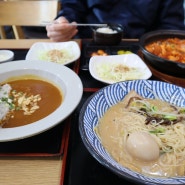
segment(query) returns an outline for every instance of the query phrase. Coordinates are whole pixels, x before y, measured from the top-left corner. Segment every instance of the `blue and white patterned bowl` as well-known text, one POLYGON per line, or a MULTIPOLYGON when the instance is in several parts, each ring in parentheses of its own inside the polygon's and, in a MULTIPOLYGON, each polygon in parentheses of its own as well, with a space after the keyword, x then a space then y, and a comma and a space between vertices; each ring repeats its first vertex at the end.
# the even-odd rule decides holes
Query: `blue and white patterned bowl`
POLYGON ((185 89, 178 86, 163 82, 147 80, 137 80, 133 81, 128 81, 116 83, 105 87, 97 92, 89 98, 83 106, 80 113, 79 122, 79 129, 82 140, 88 150, 93 157, 103 165, 109 169, 116 174, 128 180, 133 181, 139 183, 151 185, 151 184, 170 185, 174 185, 185 184, 185 176, 181 177, 167 178, 155 178, 143 175, 123 167, 114 160, 104 148, 101 143, 97 135, 94 130, 94 127, 98 124, 98 120, 106 111, 110 107, 123 99, 124 97, 129 91, 134 90, 139 94, 144 97, 149 98, 155 98, 154 94, 161 99, 168 102, 172 103, 176 105, 185 107, 185 89))

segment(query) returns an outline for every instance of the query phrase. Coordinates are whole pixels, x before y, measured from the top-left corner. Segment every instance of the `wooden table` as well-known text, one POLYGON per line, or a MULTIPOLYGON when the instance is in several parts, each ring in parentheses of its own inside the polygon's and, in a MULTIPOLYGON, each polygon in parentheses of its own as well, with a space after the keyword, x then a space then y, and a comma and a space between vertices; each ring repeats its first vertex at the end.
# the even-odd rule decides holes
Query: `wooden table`
POLYGON ((60 184, 60 180, 62 167, 62 157, 37 158, 28 158, 22 157, 24 158, 17 157, 19 158, 13 157, 8 157, 2 158, 1 156, 0 161, 0 184, 3 185, 58 185, 60 184))
POLYGON ((0 39, 0 50, 1 48, 6 49, 11 49, 9 48, 19 49, 30 48, 33 43, 38 42, 52 42, 48 39, 18 39, 20 40, 14 39, 0 39))
MULTIPOLYGON (((4 157, 0 157, 0 185, 60 185, 61 183, 62 172, 63 158, 65 157, 65 153, 63 156, 39 157, 20 157, 12 156, 4 157)), ((26 48, 26 49, 30 48, 33 43, 38 42, 51 42, 50 40, 46 39, 25 39, 17 40, 11 39, 3 40, 5 39, 0 39, 0 49, 8 49, 12 48, 17 49, 22 49, 26 48)))
MULTIPOLYGON (((63 156, 39 157, 20 157, 12 156, 0 157, 0 185, 63 185, 63 179, 65 170, 66 160, 67 153, 66 155, 65 151, 63 156)), ((13 48, 16 49, 26 49, 30 48, 33 43, 38 42, 52 42, 47 39, 29 39, 23 40, 25 39, 17 40, 5 40, 1 39, 0 42, 0 48, 7 49, 13 48)), ((184 79, 178 79, 174 78, 172 79, 167 76, 166 75, 164 80, 162 75, 151 68, 152 72, 156 75, 154 76, 159 78, 165 81, 173 82, 175 81, 177 85, 185 86, 185 82, 184 79)), ((94 92, 103 86, 96 81, 95 86, 91 86, 92 84, 88 85, 88 84, 84 82, 84 93, 94 92)), ((77 166, 77 170, 83 171, 80 176, 82 179, 85 171, 81 170, 79 169, 87 169, 82 165, 87 161, 83 161, 81 166, 77 166)), ((77 153, 83 153, 82 156, 87 155, 88 160, 90 154, 86 151, 85 155, 81 149, 83 148, 78 148, 77 153)), ((88 73, 78 75, 82 77, 80 78, 84 78, 88 81, 88 73)), ((74 171, 71 172, 76 174, 76 167, 74 171)), ((73 160, 82 160, 78 158, 73 160)), ((93 174, 94 179, 97 177, 93 174)), ((126 182, 120 183, 123 184, 127 184, 126 182)), ((101 168, 101 172, 105 168, 101 168)), ((68 142, 65 147, 67 148, 68 142)), ((101 167, 101 165, 97 168, 101 167)), ((73 131, 73 129, 70 130, 73 131)), ((102 180, 105 181, 105 179, 102 180)), ((80 44, 80 39, 79 42, 80 44)), ((72 124, 75 125, 77 124, 72 124)))

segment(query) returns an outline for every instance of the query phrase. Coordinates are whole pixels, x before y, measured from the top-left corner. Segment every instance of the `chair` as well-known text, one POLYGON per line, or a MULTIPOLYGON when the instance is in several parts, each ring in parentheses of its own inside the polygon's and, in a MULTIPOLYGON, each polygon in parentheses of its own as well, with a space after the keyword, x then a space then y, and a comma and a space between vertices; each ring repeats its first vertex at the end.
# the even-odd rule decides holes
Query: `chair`
POLYGON ((22 26, 33 26, 40 27, 42 21, 52 21, 56 16, 59 10, 60 6, 60 4, 58 0, 18 0, 14 1, 10 0, 9 0, 0 1, 0 35, 1 39, 6 39, 7 37, 5 29, 5 26, 12 26, 13 31, 15 39, 24 39, 25 37, 24 30, 23 32, 22 26))

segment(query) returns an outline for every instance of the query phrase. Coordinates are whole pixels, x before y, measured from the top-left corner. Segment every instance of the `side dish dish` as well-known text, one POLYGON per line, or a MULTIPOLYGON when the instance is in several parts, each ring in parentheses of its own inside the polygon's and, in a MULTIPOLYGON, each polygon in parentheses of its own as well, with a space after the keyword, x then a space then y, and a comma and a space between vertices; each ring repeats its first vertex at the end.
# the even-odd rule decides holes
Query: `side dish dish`
POLYGON ((152 74, 148 67, 146 65, 138 55, 134 54, 121 54, 123 55, 118 55, 98 56, 94 56, 90 58, 89 65, 89 71, 92 76, 93 77, 97 80, 98 80, 102 82, 110 84, 122 81, 129 80, 142 79, 146 79, 150 78, 152 74))
POLYGON ((66 42, 37 42, 32 45, 28 52, 26 56, 26 60, 46 61, 50 62, 57 63, 64 65, 67 65, 71 63, 76 61, 79 58, 81 53, 79 45, 76 41, 68 41, 66 42))
POLYGON ((96 51, 91 53, 91 57, 94 56, 107 56, 108 54, 108 53, 101 49, 100 49, 96 51))
POLYGON ((156 41, 152 42, 145 46, 146 49, 151 53, 158 56, 159 57, 164 58, 169 60, 178 62, 185 63, 185 39, 173 38, 169 38, 167 39, 163 39, 156 41))
POLYGON ((0 62, 3 62, 1 63, 6 62, 13 60, 14 56, 14 55, 13 51, 9 50, 0 50, 0 62))
POLYGON ((119 102, 108 109, 100 119, 98 124, 95 129, 100 139, 103 146, 114 159, 123 166, 139 173, 146 175, 157 177, 176 177, 185 175, 185 141, 184 143, 185 135, 185 107, 179 107, 161 100, 157 97, 154 99, 144 98, 142 97, 134 91, 130 91, 121 102, 119 102))
POLYGON ((2 54, 0 54, 0 61, 3 61, 7 59, 8 57, 6 55, 2 54))
MULTIPOLYGON (((101 49, 100 49, 96 51, 95 51, 90 54, 91 58, 93 56, 106 56, 111 54, 108 54, 105 50, 101 49)), ((119 50, 115 53, 118 55, 127 54, 131 54, 134 53, 129 50, 119 50)))

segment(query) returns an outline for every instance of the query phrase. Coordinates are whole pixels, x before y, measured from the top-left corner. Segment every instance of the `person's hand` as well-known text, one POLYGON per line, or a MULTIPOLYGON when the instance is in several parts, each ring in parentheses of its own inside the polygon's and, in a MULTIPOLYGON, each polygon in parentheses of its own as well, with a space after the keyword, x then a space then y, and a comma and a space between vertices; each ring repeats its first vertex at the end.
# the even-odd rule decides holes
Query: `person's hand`
MULTIPOLYGON (((53 41, 58 42, 67 41, 71 39, 76 35, 78 31, 76 26, 74 25, 70 25, 67 19, 63 17, 59 17, 59 18, 53 21, 53 23, 46 26, 47 36, 53 41)), ((73 23, 75 23, 74 21, 73 23)))

